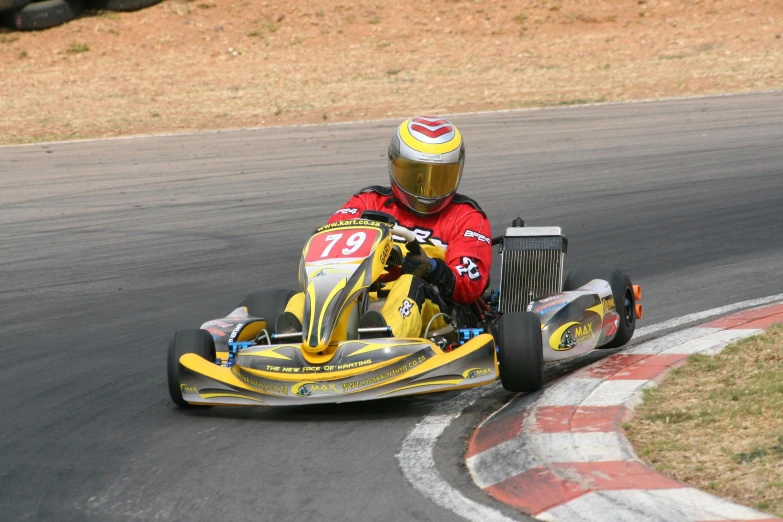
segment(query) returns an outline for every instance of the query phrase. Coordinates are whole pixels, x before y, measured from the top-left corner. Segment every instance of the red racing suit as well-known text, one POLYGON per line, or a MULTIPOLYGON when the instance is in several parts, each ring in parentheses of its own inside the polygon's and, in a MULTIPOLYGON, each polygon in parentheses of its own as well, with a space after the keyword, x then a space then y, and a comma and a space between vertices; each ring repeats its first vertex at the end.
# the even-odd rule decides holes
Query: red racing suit
POLYGON ((398 203, 390 187, 370 186, 355 194, 328 222, 332 222, 360 217, 363 211, 370 210, 385 212, 395 217, 400 225, 413 230, 428 255, 436 261, 436 267, 426 277, 427 282, 437 286, 440 295, 459 303, 468 304, 479 298, 488 284, 492 257, 491 232, 488 218, 475 201, 458 193, 444 210, 432 216, 422 217, 412 213, 405 206, 398 203), (433 250, 445 250, 445 254, 433 255, 433 250))

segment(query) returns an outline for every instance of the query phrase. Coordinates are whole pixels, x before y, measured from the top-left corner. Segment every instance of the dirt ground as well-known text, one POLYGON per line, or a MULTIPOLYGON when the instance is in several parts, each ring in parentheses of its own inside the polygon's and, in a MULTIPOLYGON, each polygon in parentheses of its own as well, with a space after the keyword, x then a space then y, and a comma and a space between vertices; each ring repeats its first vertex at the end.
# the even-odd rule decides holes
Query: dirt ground
POLYGON ((406 116, 415 113, 444 113, 783 88, 783 1, 773 0, 399 0, 393 3, 340 0, 256 1, 170 0, 136 13, 95 12, 63 26, 39 32, 0 32, 0 144, 148 133, 406 116))

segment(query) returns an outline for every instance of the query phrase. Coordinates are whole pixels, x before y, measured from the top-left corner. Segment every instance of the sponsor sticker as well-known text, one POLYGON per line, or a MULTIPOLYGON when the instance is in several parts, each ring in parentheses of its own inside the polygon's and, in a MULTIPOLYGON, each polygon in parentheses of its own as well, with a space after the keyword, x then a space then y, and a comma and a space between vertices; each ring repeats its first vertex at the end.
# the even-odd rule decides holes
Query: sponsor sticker
POLYGON ((562 336, 557 350, 564 351, 569 350, 573 348, 577 345, 577 341, 572 337, 570 330, 567 330, 562 336))
POLYGON ((608 337, 613 335, 617 332, 619 325, 619 319, 616 319, 607 326, 605 336, 608 337))
POLYGON ((309 373, 328 372, 345 370, 358 368, 367 365, 372 364, 372 359, 367 359, 348 363, 318 366, 287 366, 265 365, 264 371, 286 373, 309 373))
POLYGON ((240 323, 235 326, 235 327, 231 333, 228 342, 233 342, 235 339, 237 335, 243 326, 243 325, 244 324, 240 323))
POLYGON ((340 392, 334 383, 303 382, 295 384, 292 388, 292 394, 299 396, 308 396, 324 394, 335 394, 340 392))
POLYGON ((402 305, 400 309, 399 307, 399 312, 403 318, 406 318, 410 316, 413 303, 407 299, 405 299, 402 305))
POLYGON ((345 214, 354 215, 358 214, 359 210, 358 208, 344 208, 335 212, 334 214, 345 214))
MULTIPOLYGON (((440 238, 433 236, 433 230, 431 229, 417 227, 412 229, 409 229, 415 236, 418 243, 436 246, 443 249, 447 249, 447 243, 444 243, 440 238)), ((397 242, 405 242, 406 240, 402 237, 394 235, 393 240, 397 242)))
POLYGON ((559 294, 556 294, 551 296, 543 298, 538 300, 539 303, 548 303, 563 298, 563 295, 559 294))
POLYGON ((476 263, 469 257, 465 256, 466 257, 462 257, 462 264, 455 267, 459 275, 463 276, 467 275, 471 280, 479 279, 481 275, 479 271, 476 263))
POLYGON ((543 308, 537 310, 537 314, 544 315, 553 311, 559 310, 560 309, 564 307, 567 303, 565 302, 562 302, 558 303, 554 303, 547 306, 543 308))
POLYGON ((480 376, 485 375, 492 373, 492 370, 488 368, 472 368, 462 373, 463 378, 468 379, 472 379, 480 376))
POLYGON ((285 385, 269 383, 256 380, 243 372, 235 365, 231 370, 236 377, 245 383, 265 393, 272 393, 282 395, 288 395, 289 391, 289 387, 285 385))
POLYGON ((318 270, 311 275, 310 278, 313 279, 324 276, 331 275, 341 275, 346 276, 352 273, 350 270, 337 269, 333 268, 324 268, 319 270, 318 270))
POLYGON ((381 227, 391 228, 392 224, 383 223, 369 220, 359 219, 354 219, 352 220, 343 220, 321 226, 316 229, 315 233, 342 227, 364 226, 381 227))
POLYGON ((219 320, 212 320, 214 321, 209 321, 205 323, 204 322, 204 326, 218 326, 224 328, 229 328, 233 326, 233 324, 224 322, 225 321, 219 320))
POLYGON ((594 337, 593 324, 589 323, 585 324, 573 321, 565 324, 556 329, 549 338, 549 346, 556 351, 566 351, 572 349, 579 343, 590 339, 594 337))
POLYGON ((478 232, 467 229, 464 234, 464 237, 474 238, 478 240, 486 243, 491 245, 491 238, 488 237, 478 232))
POLYGON ((343 391, 350 391, 372 385, 397 376, 408 371, 408 366, 404 365, 385 372, 362 380, 353 381, 342 383, 342 387, 343 391))

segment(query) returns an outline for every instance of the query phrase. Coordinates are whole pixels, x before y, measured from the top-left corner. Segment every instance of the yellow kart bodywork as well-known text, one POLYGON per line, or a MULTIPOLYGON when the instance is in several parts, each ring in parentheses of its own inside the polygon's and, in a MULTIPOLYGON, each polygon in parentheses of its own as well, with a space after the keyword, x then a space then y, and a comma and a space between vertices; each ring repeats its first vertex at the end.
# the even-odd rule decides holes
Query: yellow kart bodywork
POLYGON ((295 344, 257 346, 240 352, 234 365, 230 367, 218 365, 192 353, 180 356, 180 388, 185 402, 201 405, 291 405, 309 403, 333 403, 357 401, 474 387, 492 382, 499 376, 494 338, 488 334, 480 334, 453 351, 444 351, 426 339, 406 339, 386 338, 340 342, 330 364, 310 365, 301 355, 301 345, 295 344))

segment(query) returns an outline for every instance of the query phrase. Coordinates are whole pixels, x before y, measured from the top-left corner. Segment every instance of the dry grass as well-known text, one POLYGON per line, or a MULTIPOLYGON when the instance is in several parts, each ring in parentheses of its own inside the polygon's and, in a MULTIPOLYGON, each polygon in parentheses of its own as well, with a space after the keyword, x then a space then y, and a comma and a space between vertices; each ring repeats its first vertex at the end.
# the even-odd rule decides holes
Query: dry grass
POLYGON ((721 354, 713 357, 700 355, 692 356, 686 365, 671 372, 662 386, 646 391, 644 399, 627 431, 639 455, 659 471, 685 483, 746 505, 783 516, 783 325, 779 325, 758 336, 727 347, 721 354))
POLYGON ((451 112, 564 104, 587 100, 617 100, 783 88, 783 17, 778 0, 649 0, 641 4, 624 0, 542 0, 401 0, 393 5, 376 2, 323 0, 251 0, 235 2, 170 0, 134 13, 95 12, 63 26, 44 31, 0 35, 0 143, 202 129, 405 116, 417 112, 451 112))

